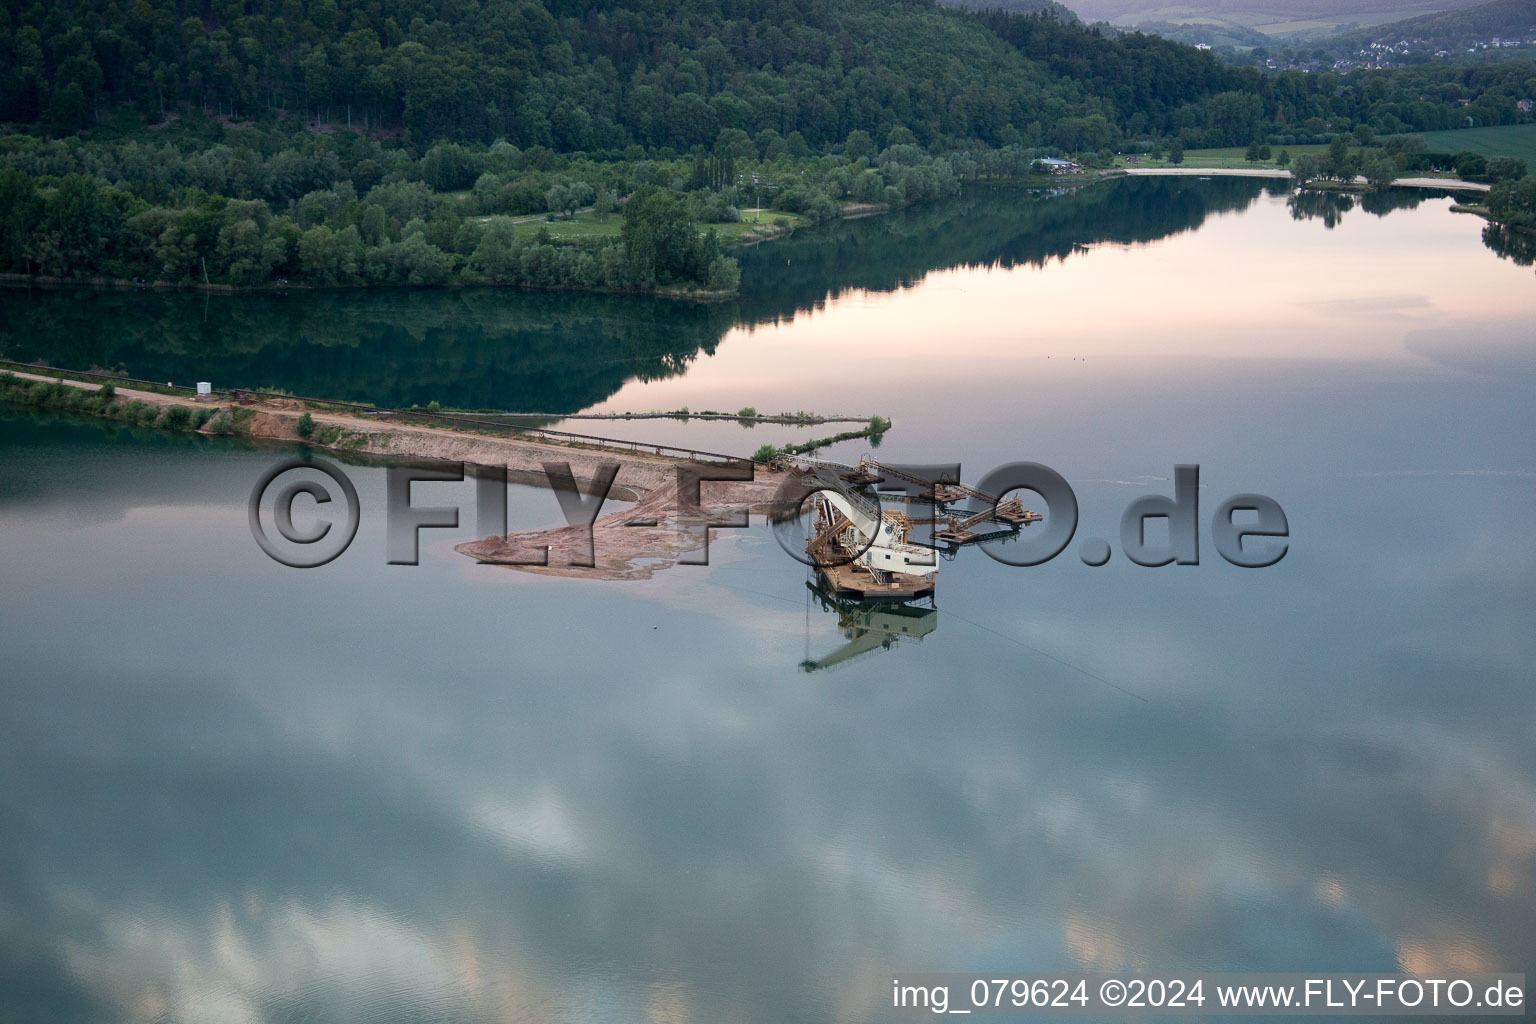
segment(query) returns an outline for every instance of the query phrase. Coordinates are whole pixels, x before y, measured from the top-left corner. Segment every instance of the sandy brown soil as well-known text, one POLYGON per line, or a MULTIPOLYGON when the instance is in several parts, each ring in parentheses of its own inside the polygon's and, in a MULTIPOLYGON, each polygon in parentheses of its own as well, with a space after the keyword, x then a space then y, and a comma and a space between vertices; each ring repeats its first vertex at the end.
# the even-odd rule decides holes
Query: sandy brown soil
POLYGON ((482 562, 510 565, 527 572, 568 577, 622 580, 650 578, 655 571, 686 561, 703 561, 707 524, 741 522, 741 512, 762 516, 776 507, 775 499, 788 480, 789 474, 757 468, 752 481, 702 481, 697 509, 680 508, 677 475, 645 494, 634 507, 600 515, 591 526, 570 526, 491 537, 455 546, 458 551, 482 562))
MULTIPOLYGON (((678 469, 689 466, 708 474, 709 465, 624 450, 570 446, 428 426, 390 422, 340 413, 310 410, 317 425, 333 425, 348 432, 336 450, 379 456, 459 462, 485 466, 506 466, 515 480, 543 481, 545 461, 566 462, 584 494, 604 461, 620 463, 610 496, 637 500, 633 507, 602 515, 591 525, 495 536, 458 545, 455 549, 477 560, 541 574, 621 580, 649 578, 653 572, 703 551, 707 519, 730 520, 733 507, 759 515, 767 513, 790 474, 755 467, 753 481, 701 481, 698 509, 679 508, 678 469)), ((242 426, 241 436, 300 442, 295 426, 305 407, 301 401, 277 397, 206 401, 117 386, 116 392, 122 401, 138 400, 157 407, 180 405, 192 408, 246 408, 255 415, 242 426)), ((99 384, 63 379, 64 384, 94 391, 99 384)), ((17 373, 27 379, 58 380, 45 374, 17 373)))

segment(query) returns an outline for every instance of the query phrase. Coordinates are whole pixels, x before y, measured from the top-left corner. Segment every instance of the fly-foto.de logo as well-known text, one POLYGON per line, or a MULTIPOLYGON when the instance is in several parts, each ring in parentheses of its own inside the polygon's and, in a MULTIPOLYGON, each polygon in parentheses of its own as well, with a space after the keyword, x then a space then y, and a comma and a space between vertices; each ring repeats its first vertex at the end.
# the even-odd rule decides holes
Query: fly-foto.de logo
MULTIPOLYGON (((665 548, 676 564, 707 564, 710 530, 747 528, 754 514, 769 522, 782 549, 807 565, 873 564, 871 552, 905 550, 908 566, 935 565, 934 556, 973 546, 999 562, 1020 567, 1046 564, 1067 550, 1078 533, 1079 501, 1062 475, 1038 462, 1014 462, 995 468, 973 486, 961 483, 961 465, 863 462, 856 468, 814 459, 783 467, 748 461, 674 464, 651 470, 643 486, 618 480, 625 464, 615 460, 591 460, 578 466, 553 460, 518 474, 518 484, 537 483, 552 492, 565 525, 546 531, 508 533, 508 469, 443 462, 396 464, 385 468, 384 508, 386 560, 391 565, 418 565, 421 530, 460 531, 495 542, 517 540, 517 552, 480 560, 511 565, 593 567, 608 544, 636 556, 641 537, 652 541, 659 532, 677 535, 665 548), (419 503, 412 485, 466 480, 474 480, 473 531, 462 530, 460 506, 419 503), (617 482, 637 502, 603 514, 617 482)), ((292 459, 271 467, 255 484, 247 508, 251 533, 263 551, 282 565, 305 569, 326 565, 346 551, 356 536, 363 511, 356 486, 342 469, 324 460, 292 459)), ((1199 465, 1176 465, 1171 493, 1137 497, 1120 514, 1119 549, 1138 566, 1200 565, 1202 524, 1199 465)), ((1210 515, 1208 539, 1220 558, 1237 567, 1260 568, 1276 565, 1289 551, 1290 524, 1279 502, 1258 493, 1239 493, 1221 501, 1210 515)), ((1088 567, 1104 566, 1114 554, 1110 540, 1091 536, 1078 542, 1077 555, 1088 567)))

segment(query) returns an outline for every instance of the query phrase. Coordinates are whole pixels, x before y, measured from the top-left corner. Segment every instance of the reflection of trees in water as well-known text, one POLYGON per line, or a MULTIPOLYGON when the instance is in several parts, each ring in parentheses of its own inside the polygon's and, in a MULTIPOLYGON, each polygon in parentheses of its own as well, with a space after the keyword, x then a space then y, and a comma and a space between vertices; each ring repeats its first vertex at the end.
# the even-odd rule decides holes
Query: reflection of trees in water
POLYGON ((1291 194, 1287 200, 1292 217, 1297 220, 1321 219, 1328 230, 1334 228, 1346 213, 1356 208, 1378 217, 1384 217, 1395 211, 1415 209, 1428 199, 1455 197, 1452 192, 1444 190, 1397 187, 1356 194, 1330 191, 1301 190, 1291 194))
POLYGON ((1427 199, 1450 196, 1450 192, 1400 187, 1386 189, 1364 193, 1359 200, 1360 209, 1381 218, 1396 210, 1415 209, 1427 199))
POLYGON ((186 293, 97 293, 83 301, 79 291, 7 292, 0 296, 0 351, 13 360, 44 359, 58 366, 121 368, 134 377, 183 382, 205 378, 220 386, 271 386, 298 393, 396 406, 437 400, 453 406, 570 411, 601 401, 631 379, 652 380, 683 373, 701 349, 708 355, 735 318, 729 309, 687 303, 569 293, 515 293, 473 289, 383 292, 324 292, 271 295, 204 296, 186 293))
POLYGON ((743 271, 743 315, 749 321, 772 320, 821 303, 848 290, 890 291, 911 286, 933 271, 955 267, 1012 267, 1065 259, 1084 246, 1104 242, 1127 244, 1148 242, 1198 227, 1208 215, 1246 207, 1265 191, 1257 179, 1225 178, 1207 181, 1175 177, 1125 178, 1058 195, 1009 189, 975 189, 950 202, 914 207, 887 216, 854 220, 798 232, 784 241, 747 250, 739 256, 743 271))
POLYGON ((1483 228, 1482 239, 1486 246, 1501 257, 1511 260, 1520 266, 1530 266, 1536 263, 1536 234, 1494 223, 1490 223, 1483 228))
MULTIPOLYGON (((1198 228, 1210 214, 1244 208, 1274 186, 1249 178, 1146 177, 1107 182, 1059 195, 1000 189, 974 189, 953 200, 798 232, 786 240, 743 250, 743 295, 736 303, 702 305, 649 298, 478 289, 343 291, 210 296, 186 292, 0 291, 0 355, 74 368, 120 368, 134 377, 185 382, 210 379, 216 386, 277 387, 295 393, 399 406, 436 400, 450 406, 564 413, 597 404, 631 380, 654 380, 685 372, 699 353, 712 354, 720 338, 733 326, 781 321, 851 289, 889 291, 912 286, 932 271, 956 267, 1039 266, 1098 243, 1137 244, 1198 228)), ((1354 199, 1329 192, 1292 196, 1293 216, 1320 216, 1330 228, 1354 199)), ((1373 214, 1418 203, 1423 198, 1396 189, 1360 202, 1373 214)))
POLYGON ((1298 220, 1309 220, 1320 219, 1326 229, 1332 230, 1347 212, 1354 208, 1354 197, 1347 193, 1301 190, 1291 195, 1287 202, 1292 218, 1298 220))

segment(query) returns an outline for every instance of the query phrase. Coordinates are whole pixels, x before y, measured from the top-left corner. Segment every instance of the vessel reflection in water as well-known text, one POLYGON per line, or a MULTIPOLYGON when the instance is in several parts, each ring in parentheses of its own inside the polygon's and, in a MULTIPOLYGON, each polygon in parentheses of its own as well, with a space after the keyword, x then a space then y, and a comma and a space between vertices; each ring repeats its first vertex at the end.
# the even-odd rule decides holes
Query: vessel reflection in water
POLYGON ((936 629, 938 617, 933 598, 929 596, 926 606, 910 603, 886 601, 864 601, 837 597, 823 582, 807 580, 806 586, 822 609, 837 614, 839 629, 847 642, 818 658, 807 657, 800 664, 801 670, 809 673, 838 666, 871 652, 888 650, 905 640, 919 641, 936 629))

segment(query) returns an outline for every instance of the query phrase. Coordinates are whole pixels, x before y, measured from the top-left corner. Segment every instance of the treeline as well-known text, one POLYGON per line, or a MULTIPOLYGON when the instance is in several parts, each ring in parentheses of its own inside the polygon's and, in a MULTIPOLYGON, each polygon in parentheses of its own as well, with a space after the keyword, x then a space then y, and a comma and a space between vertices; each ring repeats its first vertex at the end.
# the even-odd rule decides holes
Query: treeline
POLYGON ((43 184, 14 169, 0 169, 0 270, 65 278, 109 279, 255 286, 288 279, 316 286, 485 284, 643 292, 676 287, 732 292, 740 280, 735 260, 723 254, 716 232, 699 232, 686 199, 667 189, 643 185, 625 206, 620 236, 588 246, 554 245, 546 231, 520 235, 509 216, 465 217, 455 199, 434 194, 419 182, 377 187, 360 201, 348 183, 311 197, 295 216, 274 216, 266 202, 195 193, 173 207, 153 206, 129 192, 76 173, 43 184))
POLYGON ((1011 145, 1093 149, 1152 136, 1182 135, 1187 145, 1239 145, 1316 120, 1327 130, 1339 119, 1369 123, 1383 133, 1515 122, 1535 71, 1529 61, 1472 68, 1426 67, 1380 72, 1267 75, 1225 65, 1194 47, 1135 33, 1110 37, 1052 16, 943 10, 924 0, 659 0, 644 5, 621 0, 137 0, 126 10, 123 0, 17 0, 0 11, 0 120, 59 134, 165 123, 195 110, 228 123, 252 122, 289 132, 323 126, 399 138, 418 156, 439 139, 629 157, 711 146, 726 128, 745 132, 768 157, 828 151, 859 129, 884 148, 891 129, 908 128, 926 149, 1011 145))
MULTIPOLYGON (((709 148, 698 146, 686 157, 596 159, 586 154, 558 154, 540 147, 525 151, 501 139, 491 146, 438 142, 417 155, 402 147, 387 148, 355 133, 297 137, 268 155, 262 145, 274 142, 250 130, 233 129, 219 133, 226 139, 187 153, 171 144, 83 142, 77 138, 45 140, 24 136, 0 137, 0 166, 43 181, 75 174, 94 178, 155 205, 178 205, 187 195, 198 193, 267 201, 276 213, 323 219, 334 198, 326 194, 343 185, 354 195, 408 194, 416 208, 430 195, 455 199, 461 215, 563 213, 605 199, 609 206, 643 184, 657 184, 690 194, 698 220, 717 223, 738 220, 739 207, 792 190, 826 187, 832 197, 903 204, 950 194, 948 178, 1016 178, 1025 174, 1036 152, 1018 147, 955 153, 942 160, 920 147, 913 132, 899 127, 888 132, 882 149, 861 129, 849 134, 836 157, 793 156, 778 146, 761 146, 738 129, 722 130, 709 148), (761 179, 767 192, 753 193, 753 176, 761 179)), ((778 208, 800 213, 804 204, 792 199, 778 208)))
MULTIPOLYGON (((1386 188, 1401 174, 1426 171, 1454 172, 1465 180, 1489 183, 1518 180, 1527 176, 1527 166, 1524 160, 1506 156, 1487 157, 1467 151, 1457 154, 1429 152, 1421 139, 1415 136, 1393 136, 1377 144, 1368 131, 1357 130, 1352 139, 1362 145, 1352 150, 1347 136, 1335 134, 1325 152, 1319 154, 1303 153, 1291 159, 1287 150, 1282 150, 1276 159, 1279 164, 1288 166, 1293 178, 1303 184, 1320 179, 1331 179, 1350 185, 1361 174, 1373 188, 1386 188)), ((1250 161, 1269 158, 1268 147, 1249 146, 1248 157, 1250 161)))
POLYGON ((1506 180, 1495 185, 1489 193, 1488 208, 1490 217, 1501 224, 1530 233, 1536 233, 1536 178, 1526 178, 1518 180, 1506 180))
POLYGON ((765 159, 743 131, 723 130, 712 149, 690 159, 609 161, 520 149, 502 140, 489 147, 439 142, 416 159, 396 148, 380 167, 378 144, 355 135, 317 138, 265 158, 250 148, 219 145, 193 155, 140 143, 84 144, 77 140, 28 141, 0 157, 0 271, 78 279, 106 278, 251 287, 282 280, 316 286, 395 284, 497 283, 535 287, 649 291, 659 287, 694 286, 710 291, 733 291, 737 271, 706 227, 741 220, 741 208, 759 202, 818 221, 838 217, 845 201, 901 205, 953 195, 964 181, 1022 177, 1035 153, 1015 148, 943 159, 920 149, 909 131, 893 129, 886 149, 877 151, 866 132, 851 133, 843 148, 854 155, 765 159), (560 245, 511 218, 541 212, 563 217, 590 205, 598 217, 612 217, 622 204, 626 226, 632 214, 627 198, 644 190, 665 191, 677 200, 666 213, 688 224, 700 248, 692 261, 641 265, 625 236, 560 245))

